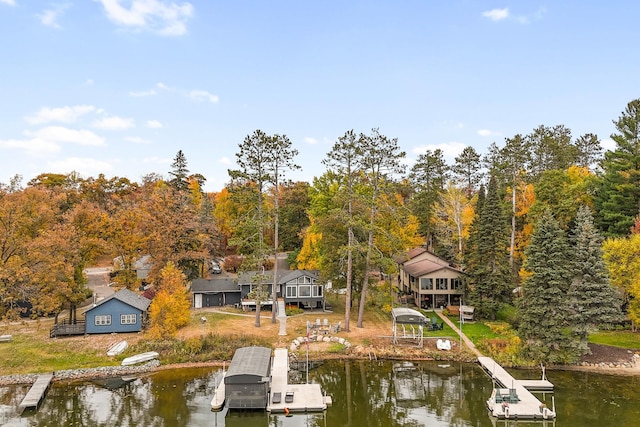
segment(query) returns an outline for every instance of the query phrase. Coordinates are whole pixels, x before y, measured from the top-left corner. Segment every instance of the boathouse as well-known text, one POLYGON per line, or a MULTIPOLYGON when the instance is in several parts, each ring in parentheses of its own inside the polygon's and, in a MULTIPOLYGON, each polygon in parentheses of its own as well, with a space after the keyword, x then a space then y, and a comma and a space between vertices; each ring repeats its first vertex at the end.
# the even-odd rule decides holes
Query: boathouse
POLYGON ((270 386, 271 364, 271 349, 263 347, 245 347, 236 350, 228 370, 224 378, 225 390, 225 398, 226 406, 231 409, 263 409, 267 408, 270 386))

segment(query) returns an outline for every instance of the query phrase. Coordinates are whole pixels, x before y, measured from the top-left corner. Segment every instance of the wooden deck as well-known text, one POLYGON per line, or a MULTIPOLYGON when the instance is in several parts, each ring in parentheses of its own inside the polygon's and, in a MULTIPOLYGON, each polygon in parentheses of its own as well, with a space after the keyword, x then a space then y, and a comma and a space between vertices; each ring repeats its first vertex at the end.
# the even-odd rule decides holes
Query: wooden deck
POLYGON ((47 390, 53 378, 53 374, 43 374, 38 376, 38 377, 25 396, 19 406, 22 412, 26 409, 31 408, 37 409, 47 390))
POLYGON ((271 390, 269 402, 267 406, 267 411, 272 412, 317 412, 324 411, 331 402, 330 396, 323 396, 321 388, 319 384, 288 384, 288 373, 289 369, 287 349, 275 349, 271 375, 271 390))
POLYGON ((555 408, 548 408, 533 395, 529 390, 542 391, 553 391, 553 384, 545 379, 537 380, 518 380, 514 378, 496 362, 492 358, 486 357, 479 357, 478 360, 482 367, 501 388, 496 388, 487 402, 488 409, 495 418, 532 419, 551 419, 556 417, 555 408))

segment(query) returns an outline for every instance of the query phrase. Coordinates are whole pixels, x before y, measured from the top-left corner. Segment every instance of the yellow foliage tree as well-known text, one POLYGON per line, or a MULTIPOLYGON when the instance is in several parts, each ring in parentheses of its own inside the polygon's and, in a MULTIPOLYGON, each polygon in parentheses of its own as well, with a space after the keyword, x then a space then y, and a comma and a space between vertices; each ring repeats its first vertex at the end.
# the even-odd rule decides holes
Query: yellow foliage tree
POLYGON ((320 247, 320 242, 322 238, 322 234, 316 231, 314 226, 315 220, 311 218, 311 225, 305 230, 303 238, 303 244, 296 260, 299 269, 308 270, 316 270, 320 269, 321 262, 320 247))
POLYGON ((161 272, 161 277, 158 285, 158 291, 151 304, 149 310, 150 322, 148 333, 152 338, 159 339, 166 339, 175 337, 179 328, 188 324, 190 317, 190 302, 186 286, 186 277, 172 262, 168 262, 161 272))
POLYGON ((610 277, 610 282, 612 286, 619 289, 625 296, 625 300, 629 300, 628 314, 630 319, 637 325, 640 321, 640 234, 633 234, 627 238, 614 238, 606 240, 603 245, 603 257, 607 267, 610 277))

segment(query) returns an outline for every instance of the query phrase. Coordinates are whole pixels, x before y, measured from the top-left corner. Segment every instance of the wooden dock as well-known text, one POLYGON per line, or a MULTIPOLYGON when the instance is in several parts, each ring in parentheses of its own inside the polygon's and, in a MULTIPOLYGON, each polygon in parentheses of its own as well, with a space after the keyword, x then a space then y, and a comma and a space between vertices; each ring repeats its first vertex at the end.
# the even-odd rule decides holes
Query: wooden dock
POLYGON ((331 404, 331 397, 323 395, 319 384, 288 384, 288 378, 289 366, 287 349, 275 349, 271 375, 271 390, 269 402, 267 406, 267 411, 272 412, 318 412, 326 410, 327 406, 331 404))
POLYGON ((548 381, 544 377, 540 380, 518 380, 514 378, 496 362, 492 358, 486 357, 478 357, 478 361, 482 367, 501 388, 495 388, 487 403, 488 408, 493 416, 497 418, 532 419, 551 419, 556 417, 555 408, 549 408, 532 394, 530 390, 537 391, 553 391, 553 384, 548 381))
POLYGON ((37 409, 47 390, 53 378, 53 374, 40 374, 25 396, 19 406, 21 411, 24 411, 25 409, 32 408, 37 409))

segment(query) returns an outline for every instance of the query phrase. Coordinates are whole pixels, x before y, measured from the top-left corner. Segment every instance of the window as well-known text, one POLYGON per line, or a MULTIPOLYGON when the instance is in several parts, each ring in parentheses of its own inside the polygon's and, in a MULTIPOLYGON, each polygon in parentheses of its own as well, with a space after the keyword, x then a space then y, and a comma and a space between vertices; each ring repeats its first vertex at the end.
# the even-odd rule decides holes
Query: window
POLYGON ((311 286, 309 285, 303 285, 298 287, 298 296, 301 297, 311 297, 311 286))
POLYGON ((448 289, 447 285, 448 279, 446 278, 436 278, 436 289, 439 290, 446 290, 448 289))
POLYGON ((297 296, 297 287, 293 285, 287 285, 286 288, 286 297, 289 298, 296 298, 297 296))
POLYGON ((462 280, 459 278, 452 278, 451 281, 451 288, 452 290, 456 290, 460 289, 462 284, 462 280))
POLYGON ((323 293, 323 286, 321 285, 317 286, 313 286, 313 297, 322 297, 323 293))
POLYGON ((433 282, 431 278, 421 278, 420 281, 420 289, 423 290, 432 290, 433 288, 433 282))
POLYGON ((136 314, 125 314, 121 315, 120 323, 123 325, 127 325, 136 324, 137 318, 136 314))
POLYGON ((95 318, 95 325, 98 326, 111 325, 111 315, 96 315, 95 318))

